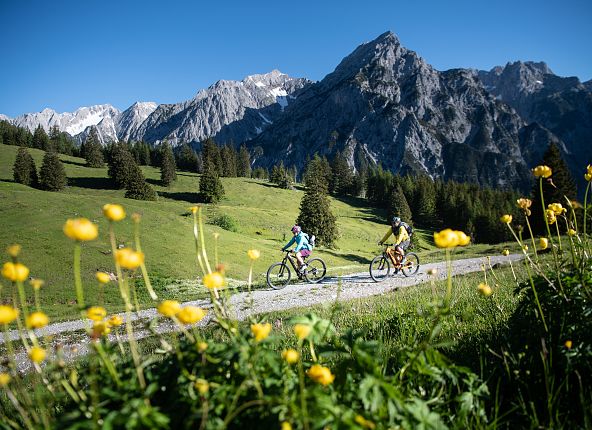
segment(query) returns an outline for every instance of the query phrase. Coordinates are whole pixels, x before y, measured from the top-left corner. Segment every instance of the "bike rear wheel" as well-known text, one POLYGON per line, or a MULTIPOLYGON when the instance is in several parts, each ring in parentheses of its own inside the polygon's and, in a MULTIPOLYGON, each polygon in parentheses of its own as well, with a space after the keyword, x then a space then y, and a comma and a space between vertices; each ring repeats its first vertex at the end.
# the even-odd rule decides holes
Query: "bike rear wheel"
POLYGON ((326 266, 323 260, 319 258, 315 258, 308 261, 306 269, 304 276, 307 281, 311 283, 317 283, 323 280, 326 274, 326 266))
POLYGON ((419 257, 414 253, 409 253, 405 255, 405 258, 402 264, 402 271, 405 276, 408 277, 416 274, 419 269, 420 264, 419 261, 419 257))
POLYGON ((287 265, 281 262, 270 265, 266 277, 268 286, 276 290, 281 289, 288 285, 290 281, 291 277, 291 272, 287 265))
POLYGON ((375 282, 379 282, 385 279, 389 275, 390 271, 390 264, 388 259, 383 255, 379 255, 374 258, 370 264, 369 272, 371 277, 375 282))

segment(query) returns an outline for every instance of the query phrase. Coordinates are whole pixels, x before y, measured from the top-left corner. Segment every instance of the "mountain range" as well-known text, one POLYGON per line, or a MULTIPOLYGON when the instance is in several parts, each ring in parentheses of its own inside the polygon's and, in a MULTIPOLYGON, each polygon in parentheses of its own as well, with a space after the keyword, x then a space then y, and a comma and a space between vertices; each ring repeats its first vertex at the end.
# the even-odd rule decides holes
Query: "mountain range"
POLYGON ((469 69, 436 70, 415 52, 404 47, 393 33, 387 32, 357 48, 321 81, 313 82, 303 78, 293 78, 276 70, 266 74, 248 76, 241 81, 221 80, 186 101, 174 104, 136 103, 123 112, 107 104, 81 108, 72 113, 57 113, 51 109, 6 120, 33 131, 39 124, 47 130, 55 124, 82 142, 92 126, 96 128, 101 140, 142 140, 155 144, 166 139, 174 146, 186 142, 198 147, 205 138, 212 137, 219 143, 246 144, 252 151, 254 164, 268 167, 281 160, 302 169, 308 157, 315 153, 330 156, 337 151, 343 152, 354 168, 370 162, 399 173, 424 173, 432 177, 475 182, 488 186, 528 188, 531 179, 529 168, 538 163, 549 144, 553 141, 560 147, 575 177, 579 177, 592 155, 592 81, 581 83, 578 78, 556 76, 544 62, 514 62, 485 71, 469 69))

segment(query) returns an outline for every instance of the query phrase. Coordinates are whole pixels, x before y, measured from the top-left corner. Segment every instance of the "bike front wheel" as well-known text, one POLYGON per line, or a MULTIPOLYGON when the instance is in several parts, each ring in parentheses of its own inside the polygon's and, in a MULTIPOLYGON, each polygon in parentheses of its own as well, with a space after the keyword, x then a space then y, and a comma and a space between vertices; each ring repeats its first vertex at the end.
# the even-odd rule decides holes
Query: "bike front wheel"
POLYGON ((376 282, 379 282, 385 279, 389 275, 390 271, 390 264, 388 259, 383 255, 379 255, 374 258, 371 263, 369 270, 371 278, 376 282))
POLYGON ((321 282, 324 278, 326 274, 326 266, 323 260, 315 258, 308 261, 306 269, 304 276, 308 282, 312 283, 316 283, 321 282))
POLYGON ((408 277, 416 274, 419 269, 420 264, 419 261, 419 257, 414 253, 406 254, 404 261, 402 263, 402 271, 405 276, 408 277))
POLYGON ((268 286, 274 289, 278 290, 283 288, 289 284, 291 277, 291 272, 288 267, 288 266, 281 262, 270 265, 266 277, 268 286))

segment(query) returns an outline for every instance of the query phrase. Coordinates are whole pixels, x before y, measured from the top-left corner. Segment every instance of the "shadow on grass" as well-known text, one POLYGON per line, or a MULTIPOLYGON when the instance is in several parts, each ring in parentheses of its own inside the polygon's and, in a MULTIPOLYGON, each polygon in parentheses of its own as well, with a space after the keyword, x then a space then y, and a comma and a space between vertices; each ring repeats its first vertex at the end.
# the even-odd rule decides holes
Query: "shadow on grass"
POLYGON ((86 166, 86 162, 81 161, 77 161, 67 160, 60 159, 60 160, 62 163, 85 167, 86 166))
POLYGON ((162 181, 158 179, 146 178, 146 182, 152 185, 161 186, 163 186, 162 181))
POLYGON ((111 190, 115 188, 111 179, 102 177, 69 177, 68 180, 68 186, 84 188, 95 189, 105 189, 111 190))
POLYGON ((180 201, 184 201, 190 203, 202 203, 199 193, 185 192, 164 192, 158 191, 158 195, 165 198, 180 201))

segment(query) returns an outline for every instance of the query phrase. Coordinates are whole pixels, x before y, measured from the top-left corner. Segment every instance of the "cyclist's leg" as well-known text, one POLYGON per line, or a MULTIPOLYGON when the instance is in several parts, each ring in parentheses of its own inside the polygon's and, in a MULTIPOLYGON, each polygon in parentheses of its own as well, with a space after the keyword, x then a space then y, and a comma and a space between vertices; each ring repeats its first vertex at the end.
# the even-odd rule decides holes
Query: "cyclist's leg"
POLYGON ((295 258, 296 257, 298 264, 299 269, 304 264, 302 255, 300 251, 295 254, 295 258))

